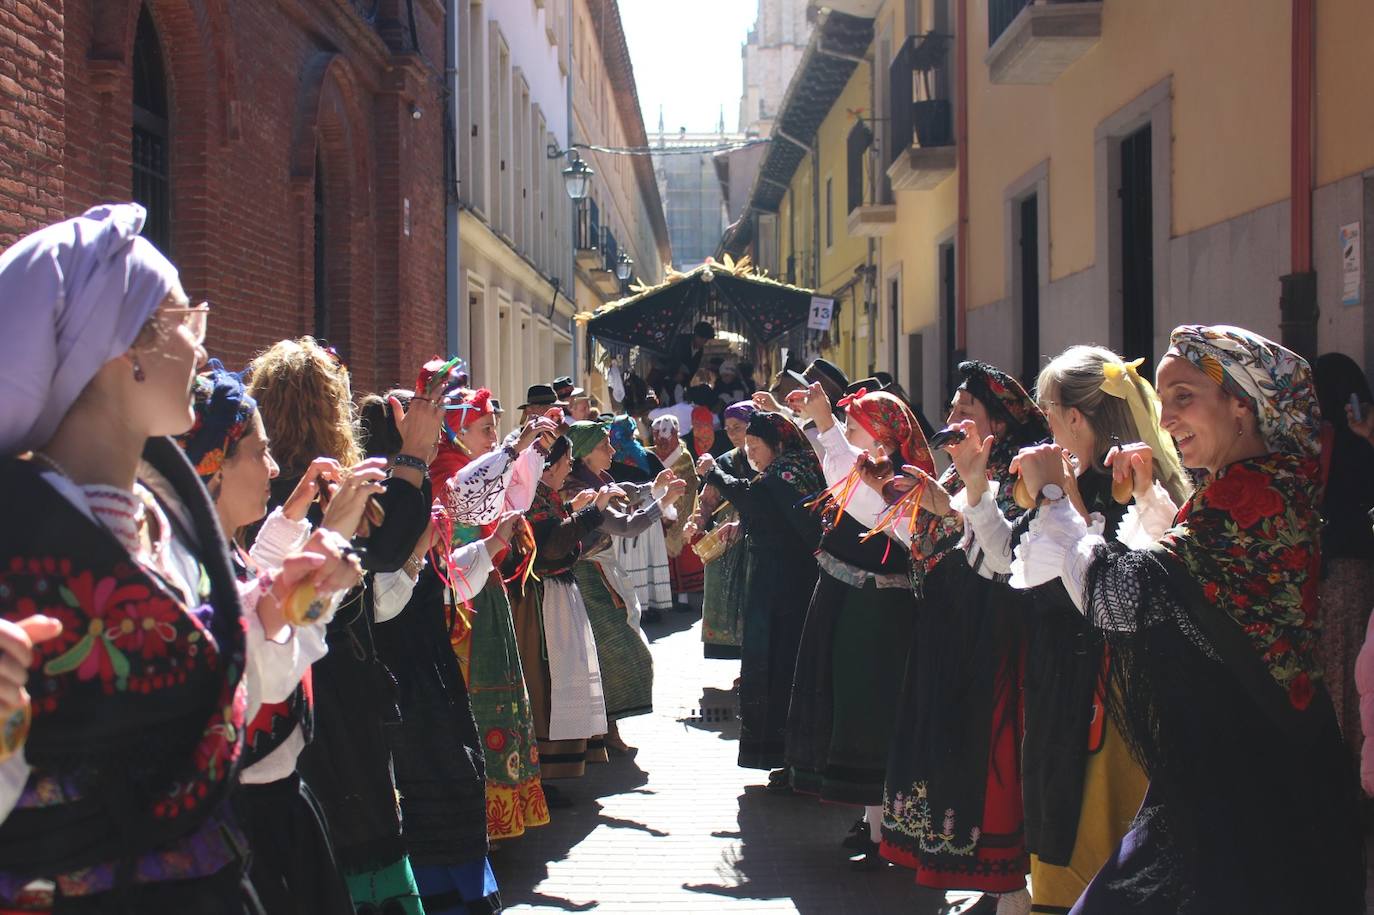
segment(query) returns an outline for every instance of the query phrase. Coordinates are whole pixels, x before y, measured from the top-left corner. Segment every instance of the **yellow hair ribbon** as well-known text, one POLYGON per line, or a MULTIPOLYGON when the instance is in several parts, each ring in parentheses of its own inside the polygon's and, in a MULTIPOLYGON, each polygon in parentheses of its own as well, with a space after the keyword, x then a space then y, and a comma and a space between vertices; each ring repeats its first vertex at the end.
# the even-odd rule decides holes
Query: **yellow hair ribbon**
POLYGON ((1148 381, 1139 375, 1137 370, 1145 360, 1141 358, 1128 363, 1120 362, 1106 362, 1102 365, 1104 380, 1100 386, 1101 392, 1126 401, 1141 441, 1152 449, 1154 459, 1159 463, 1163 482, 1175 478, 1185 482, 1184 471, 1171 436, 1162 433, 1160 402, 1153 388, 1148 381))

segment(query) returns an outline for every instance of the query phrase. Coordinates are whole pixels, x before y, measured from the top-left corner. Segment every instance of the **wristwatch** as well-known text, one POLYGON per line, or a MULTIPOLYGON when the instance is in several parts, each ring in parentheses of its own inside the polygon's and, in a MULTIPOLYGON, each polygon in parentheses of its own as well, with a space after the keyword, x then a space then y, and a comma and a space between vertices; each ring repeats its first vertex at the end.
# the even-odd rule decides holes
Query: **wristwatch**
POLYGON ((1042 503, 1047 502, 1053 502, 1061 500, 1065 497, 1065 493, 1062 487, 1054 483, 1048 483, 1043 486, 1040 493, 1040 500, 1042 503))

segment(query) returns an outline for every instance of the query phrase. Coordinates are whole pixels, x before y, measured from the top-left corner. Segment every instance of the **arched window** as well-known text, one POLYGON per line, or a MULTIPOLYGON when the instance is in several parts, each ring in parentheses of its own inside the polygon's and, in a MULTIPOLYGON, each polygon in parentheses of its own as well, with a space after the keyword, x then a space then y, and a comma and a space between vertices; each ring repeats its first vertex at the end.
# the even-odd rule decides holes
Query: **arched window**
POLYGON ((148 211, 143 234, 163 252, 170 254, 170 205, 171 197, 169 155, 168 93, 163 56, 155 26, 146 6, 140 9, 133 55, 132 197, 148 211))
POLYGON ((316 339, 328 340, 330 336, 327 277, 326 239, 326 196, 322 161, 317 151, 315 162, 314 183, 314 277, 313 288, 314 308, 313 333, 316 339))

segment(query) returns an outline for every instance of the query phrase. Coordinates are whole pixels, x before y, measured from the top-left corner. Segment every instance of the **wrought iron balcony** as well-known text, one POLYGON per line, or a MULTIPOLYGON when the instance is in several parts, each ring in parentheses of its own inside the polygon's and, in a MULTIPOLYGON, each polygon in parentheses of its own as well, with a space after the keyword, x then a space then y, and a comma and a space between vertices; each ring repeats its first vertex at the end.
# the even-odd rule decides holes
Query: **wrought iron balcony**
POLYGON ((989 0, 989 50, 984 58, 993 84, 1049 84, 1097 44, 1101 36, 1102 1, 1098 0, 989 0))
POLYGON ((921 190, 933 188, 954 172, 956 161, 953 112, 950 96, 953 81, 947 58, 952 36, 932 32, 909 38, 893 60, 889 71, 890 99, 889 122, 891 138, 887 174, 894 190, 921 190))

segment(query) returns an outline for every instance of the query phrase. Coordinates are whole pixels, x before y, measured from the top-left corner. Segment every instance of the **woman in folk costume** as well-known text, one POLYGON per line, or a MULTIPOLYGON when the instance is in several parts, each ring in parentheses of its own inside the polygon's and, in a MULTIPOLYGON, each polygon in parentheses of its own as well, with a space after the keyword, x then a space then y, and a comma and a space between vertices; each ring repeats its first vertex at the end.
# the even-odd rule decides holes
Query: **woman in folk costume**
POLYGON ((698 486, 694 457, 680 437, 679 421, 671 414, 664 414, 653 420, 652 427, 654 452, 665 468, 672 471, 676 477, 687 482, 687 489, 674 505, 676 520, 669 522, 665 519, 665 540, 670 563, 672 585, 678 608, 688 610, 688 594, 702 591, 703 565, 692 549, 684 530, 695 510, 698 486))
MULTIPOLYGON (((1365 879, 1355 777, 1324 686, 1319 659, 1319 412, 1307 362, 1273 342, 1238 327, 1176 327, 1157 374, 1163 428, 1175 439, 1184 465, 1207 473, 1167 534, 1152 549, 1130 549, 1103 540, 1059 494, 1066 484, 1063 458, 1050 447, 1021 454, 1018 464, 1027 488, 1045 503, 1016 551, 1011 584, 1026 588, 1059 578, 1087 619, 1102 632, 1112 653, 1113 715, 1151 780, 1139 818, 1073 909, 1076 913, 1136 912, 1361 913, 1365 879)), ((1147 486, 1149 447, 1136 446, 1115 459, 1120 473, 1129 463, 1138 491, 1147 486)))
MULTIPOLYGON (((897 736, 889 759, 884 796, 882 856, 916 870, 917 884, 933 889, 981 890, 987 897, 978 904, 988 911, 1021 913, 1030 909, 1024 881, 1028 865, 1024 842, 1020 758, 1021 735, 1020 680, 1023 617, 1029 602, 980 558, 971 563, 960 547, 964 531, 965 486, 952 465, 938 483, 921 470, 910 469, 903 480, 916 483, 906 500, 921 503, 912 520, 892 522, 887 531, 912 546, 913 581, 920 605, 898 712, 897 736)), ((967 361, 958 367, 964 379, 953 401, 948 423, 971 422, 979 443, 992 437, 985 475, 995 483, 1003 516, 1014 521, 1021 512, 1012 498, 1011 460, 1021 448, 1047 439, 1049 430, 1042 412, 1014 379, 988 364, 967 361)))
POLYGON ((797 427, 777 413, 756 413, 747 427, 745 445, 750 464, 759 473, 748 477, 728 475, 708 453, 697 462, 705 480, 737 508, 749 533, 748 546, 753 550, 754 568, 746 601, 739 694, 741 724, 739 765, 746 768, 773 769, 782 764, 789 702, 806 604, 815 588, 816 570, 815 551, 821 535, 820 520, 804 506, 805 499, 822 488, 824 478, 818 459, 797 427))
MULTIPOLYGON (((636 536, 619 538, 615 542, 619 563, 633 583, 642 605, 642 622, 657 622, 661 617, 661 611, 672 608, 673 600, 670 567, 662 524, 651 526, 636 536)), ((651 483, 664 468, 661 461, 644 447, 638 438, 638 426, 633 417, 623 414, 612 421, 608 430, 615 457, 609 473, 617 483, 651 483)))
MULTIPOLYGON (((453 633, 464 625, 451 610, 451 601, 470 602, 478 592, 492 587, 493 560, 507 544, 520 513, 508 511, 481 541, 454 545, 446 524, 432 523, 403 569, 375 576, 375 638, 378 654, 396 680, 401 721, 390 729, 389 738, 403 819, 403 834, 425 913, 482 913, 500 910, 499 890, 488 860, 486 760, 463 672, 452 643, 453 633), (426 553, 434 557, 433 565, 426 565, 426 553)), ((404 408, 414 397, 410 391, 394 390, 385 398, 371 394, 362 405, 362 428, 366 452, 390 460, 402 445, 393 418, 392 398, 404 408)))
POLYGON ((284 556, 281 569, 239 586, 214 507, 186 456, 170 437, 192 427, 191 387, 204 354, 207 306, 190 307, 173 265, 139 234, 146 216, 141 206, 101 206, 23 238, 0 256, 0 488, 6 508, 25 523, 8 525, 0 545, 0 713, 5 723, 0 754, 0 904, 6 911, 239 913, 261 911, 244 875, 250 850, 227 802, 241 765, 244 727, 261 705, 287 700, 307 665, 284 611, 297 586, 313 587, 321 604, 359 579, 357 562, 324 536, 312 543, 312 553, 284 556))
MULTIPOLYGON (((486 584, 468 583, 477 593, 469 601, 451 592, 461 579, 441 565, 426 572, 426 588, 440 587, 454 652, 464 675, 486 758, 487 833, 492 842, 515 838, 549 821, 548 803, 541 783, 533 714, 525 674, 529 659, 522 663, 510 599, 500 570, 508 550, 495 555, 495 568, 484 576, 486 584)), ((533 420, 501 441, 489 391, 456 391, 446 417, 448 431, 431 466, 443 532, 451 531, 451 543, 456 547, 491 535, 503 513, 529 510, 555 424, 548 418, 533 420)), ((431 363, 421 375, 422 385, 441 366, 431 363)))
POLYGON ((1351 398, 1364 405, 1374 401, 1365 373, 1357 362, 1343 353, 1328 353, 1318 357, 1312 365, 1315 386, 1323 418, 1322 439, 1324 492, 1321 506, 1323 565, 1320 599, 1322 610, 1321 656, 1327 689, 1331 697, 1342 732, 1354 751, 1361 745, 1360 705, 1355 676, 1355 662, 1364 637, 1374 595, 1374 532, 1371 528, 1369 511, 1374 510, 1374 478, 1365 471, 1374 464, 1374 446, 1355 430, 1351 398))
MULTIPOLYGON (((1032 590, 1026 616, 1026 656, 1023 684, 1025 732, 1022 755, 1026 845, 1031 854, 1032 912, 1063 912, 1073 905, 1129 827, 1145 791, 1146 777, 1106 713, 1111 658, 1099 633, 1088 624, 1057 580, 1032 590)), ((1068 493, 1076 508, 1109 539, 1148 545, 1164 534, 1191 488, 1171 441, 1159 428, 1159 401, 1150 385, 1116 354, 1101 347, 1075 346, 1051 360, 1038 377, 1037 394, 1055 442, 1069 456, 1076 470, 1068 493), (1144 488, 1132 493, 1129 477, 1115 482, 1109 461, 1115 446, 1139 441, 1149 443, 1155 456, 1144 488)), ((979 438, 971 421, 956 425, 966 437, 948 448, 965 488, 965 553, 971 563, 982 562, 999 575, 1010 573, 1013 546, 1037 513, 1025 512, 1014 525, 1002 515, 985 473, 993 441, 979 438)))
POLYGON ((866 451, 876 460, 933 470, 932 459, 917 420, 908 407, 892 394, 861 389, 835 404, 847 414, 843 427, 835 421, 829 399, 819 382, 806 392, 804 414, 816 425, 823 456, 828 499, 818 507, 827 526, 818 557, 821 574, 809 608, 798 660, 788 725, 787 760, 793 789, 832 802, 864 806, 866 825, 847 844, 864 855, 857 867, 878 868, 883 779, 896 720, 894 700, 900 689, 916 616, 906 551, 884 536, 866 536, 887 506, 879 494, 864 486, 857 475, 866 451))
MULTIPOLYGON (((366 534, 355 537, 368 576, 345 599, 327 628, 328 653, 312 669, 316 713, 313 739, 300 754, 298 765, 325 812, 336 854, 356 905, 394 899, 408 912, 419 910, 417 888, 406 850, 387 733, 400 720, 395 680, 378 655, 375 644, 377 575, 403 568, 429 524, 431 490, 426 468, 437 442, 444 415, 442 399, 414 399, 408 408, 391 403, 402 444, 370 516, 366 534)), ((282 504, 321 455, 349 467, 362 454, 356 439, 350 375, 338 356, 306 337, 278 342, 252 361, 250 388, 283 470, 272 483, 271 505, 282 504)), ((316 521, 320 508, 315 504, 307 516, 316 521)))
POLYGON ((606 762, 604 746, 597 752, 588 751, 588 741, 607 733, 607 720, 595 639, 572 567, 581 556, 584 542, 592 542, 616 489, 586 490, 566 505, 559 494, 572 468, 571 441, 560 435, 550 448, 531 508, 526 512, 536 552, 531 575, 511 579, 513 611, 534 716, 542 779, 581 777, 587 762, 606 762))
MULTIPOLYGON (((347 910, 352 905, 344 879, 338 868, 319 803, 296 770, 297 759, 313 732, 313 689, 309 668, 286 700, 262 705, 247 727, 239 787, 233 796, 234 810, 253 850, 250 875, 260 902, 269 915, 305 912, 332 913, 347 910)), ((270 482, 278 473, 255 401, 247 395, 240 376, 211 359, 209 370, 197 376, 193 391, 194 425, 177 439, 211 495, 239 582, 252 583, 263 573, 280 569, 289 554, 311 549, 312 526, 305 516, 315 496, 314 480, 322 476, 340 482, 340 467, 329 458, 317 461, 284 504, 267 514, 270 482), (248 552, 233 540, 243 528, 266 518, 248 552)), ((368 498, 380 491, 385 472, 382 462, 365 462, 352 468, 326 510, 315 544, 327 537, 343 549, 362 519, 368 498)), ((332 603, 315 619, 294 628, 295 649, 307 665, 326 654, 325 631, 335 609, 332 603)))
POLYGON ((596 643, 609 724, 604 745, 623 754, 630 749, 619 736, 617 720, 652 712, 653 661, 640 626, 641 608, 633 584, 618 563, 612 540, 636 535, 651 526, 659 525, 664 514, 681 495, 687 485, 665 470, 650 484, 615 484, 608 472, 614 455, 608 436, 608 422, 575 422, 567 433, 572 444, 573 468, 564 484, 562 496, 569 502, 581 491, 617 485, 626 493, 628 502, 622 510, 614 501, 607 507, 596 537, 584 542, 582 557, 574 565, 573 570, 590 619, 596 643))
MULTIPOLYGON (((747 536, 736 509, 727 503, 719 491, 708 485, 702 490, 694 527, 703 531, 722 529, 720 535, 728 545, 723 554, 704 567, 702 638, 705 657, 734 659, 741 656, 744 608, 748 587, 748 576, 752 567, 747 536)), ((747 480, 754 475, 745 455, 746 430, 757 409, 751 401, 741 401, 728 406, 724 412, 724 431, 734 447, 717 459, 717 464, 726 475, 747 480)))

